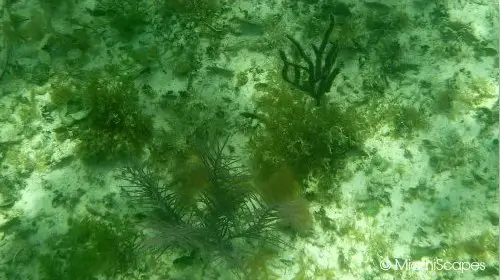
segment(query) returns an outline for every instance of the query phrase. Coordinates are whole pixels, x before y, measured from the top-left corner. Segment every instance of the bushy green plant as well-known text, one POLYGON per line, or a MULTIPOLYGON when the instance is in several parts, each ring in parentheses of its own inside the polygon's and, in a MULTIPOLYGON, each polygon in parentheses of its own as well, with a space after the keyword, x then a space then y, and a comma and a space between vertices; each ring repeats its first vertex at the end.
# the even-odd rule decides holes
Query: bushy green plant
POLYGON ((104 73, 97 72, 89 74, 88 78, 82 87, 83 95, 83 102, 90 111, 89 115, 81 125, 77 136, 81 142, 78 147, 79 154, 82 159, 91 162, 105 161, 120 158, 139 155, 141 153, 145 143, 151 139, 153 125, 151 117, 144 114, 139 105, 138 92, 134 86, 133 80, 128 77, 119 76, 112 78, 104 73))
POLYGON ((96 279, 100 276, 109 277, 106 279, 116 279, 117 275, 125 273, 133 268, 136 262, 136 241, 138 234, 127 223, 118 220, 111 223, 89 218, 85 218, 81 220, 75 221, 71 224, 67 233, 60 235, 53 236, 49 243, 49 252, 39 256, 38 260, 40 275, 40 279, 81 280, 96 279))
POLYGON ((424 147, 429 154, 429 165, 438 173, 448 170, 453 170, 460 168, 477 161, 477 149, 474 142, 464 141, 456 130, 444 130, 440 136, 433 141, 426 139, 422 141, 424 147))
POLYGON ((51 90, 49 92, 50 97, 52 104, 56 107, 62 107, 66 106, 70 102, 77 103, 81 103, 82 99, 81 85, 74 79, 73 79, 68 75, 58 75, 51 80, 50 86, 51 90))
POLYGON ((111 27, 117 30, 120 36, 125 39, 129 39, 135 36, 140 29, 144 27, 147 23, 148 16, 147 11, 148 5, 147 1, 135 0, 100 0, 97 6, 98 10, 106 15, 109 21, 111 27))
POLYGON ((398 106, 392 110, 394 114, 392 117, 393 133, 392 133, 394 137, 400 137, 407 138, 413 136, 417 132, 427 127, 428 125, 428 121, 425 112, 412 106, 398 106))
POLYGON ((204 14, 212 12, 218 8, 220 4, 218 0, 172 0, 168 1, 163 1, 163 10, 167 13, 193 13, 204 14))
POLYGON ((348 153, 360 148, 362 141, 361 137, 358 133, 359 120, 349 113, 342 110, 334 104, 326 104, 314 107, 310 102, 292 92, 277 90, 258 98, 256 102, 260 120, 264 127, 251 137, 250 146, 253 153, 253 163, 262 179, 267 178, 274 172, 282 167, 289 167, 299 180, 305 177, 309 172, 342 166, 343 160, 348 153))

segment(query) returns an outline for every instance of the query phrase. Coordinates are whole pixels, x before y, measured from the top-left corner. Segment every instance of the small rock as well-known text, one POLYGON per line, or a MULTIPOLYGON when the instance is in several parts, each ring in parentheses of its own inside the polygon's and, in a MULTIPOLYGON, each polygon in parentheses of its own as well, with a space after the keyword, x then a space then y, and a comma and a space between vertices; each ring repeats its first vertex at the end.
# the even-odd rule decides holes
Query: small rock
POLYGON ((0 127, 0 144, 3 143, 12 143, 16 142, 21 141, 22 137, 20 135, 19 126, 16 127, 16 126, 10 123, 3 123, 0 127))

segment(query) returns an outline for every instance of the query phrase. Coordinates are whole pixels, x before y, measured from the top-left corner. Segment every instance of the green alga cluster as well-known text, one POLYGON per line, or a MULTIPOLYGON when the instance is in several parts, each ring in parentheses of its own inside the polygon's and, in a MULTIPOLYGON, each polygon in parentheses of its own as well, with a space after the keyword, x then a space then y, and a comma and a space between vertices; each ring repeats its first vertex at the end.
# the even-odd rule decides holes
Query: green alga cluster
POLYGON ((131 271, 136 263, 137 258, 136 243, 137 233, 128 225, 122 221, 107 222, 89 218, 75 221, 71 224, 67 233, 53 236, 49 243, 49 252, 39 255, 37 259, 39 267, 39 279, 96 279, 99 277, 106 277, 106 279, 116 279, 117 275, 131 271))
POLYGON ((96 9, 92 11, 92 15, 97 16, 104 15, 108 20, 110 26, 116 30, 121 38, 129 40, 139 33, 143 29, 145 28, 148 23, 148 19, 149 17, 147 11, 149 6, 147 2, 139 0, 124 0, 120 1, 116 0, 100 0, 96 6, 96 9))
POLYGON ((323 104, 323 106, 316 106, 297 93, 285 90, 270 90, 270 92, 257 99, 256 104, 259 111, 258 117, 263 127, 251 137, 250 146, 253 151, 253 163, 261 178, 267 178, 274 172, 283 167, 290 168, 299 178, 303 178, 310 172, 343 166, 343 160, 349 152, 356 151, 360 148, 362 141, 359 131, 360 122, 354 115, 333 104, 323 104))
POLYGON ((84 103, 91 111, 82 128, 80 136, 81 143, 79 147, 80 154, 83 159, 98 160, 137 155, 141 153, 145 142, 149 140, 152 136, 152 118, 144 114, 139 106, 138 92, 135 88, 132 80, 125 77, 114 79, 107 77, 100 77, 92 75, 91 76, 85 87, 86 93, 84 97, 84 103))
POLYGON ((182 14, 191 13, 198 13, 203 14, 212 11, 216 9, 220 6, 219 1, 215 0, 172 0, 170 1, 163 1, 163 5, 162 10, 168 14, 173 12, 182 14))
POLYGON ((113 70, 108 71, 95 71, 86 74, 74 84, 61 83, 57 84, 52 88, 51 97, 54 106, 67 106, 69 111, 71 106, 78 108, 71 110, 89 112, 86 116, 57 130, 58 134, 65 134, 63 138, 73 138, 79 141, 77 150, 79 157, 88 162, 100 162, 140 155, 146 143, 151 139, 153 123, 151 117, 144 114, 139 103, 139 92, 135 87, 133 81, 130 77, 110 74, 113 70))

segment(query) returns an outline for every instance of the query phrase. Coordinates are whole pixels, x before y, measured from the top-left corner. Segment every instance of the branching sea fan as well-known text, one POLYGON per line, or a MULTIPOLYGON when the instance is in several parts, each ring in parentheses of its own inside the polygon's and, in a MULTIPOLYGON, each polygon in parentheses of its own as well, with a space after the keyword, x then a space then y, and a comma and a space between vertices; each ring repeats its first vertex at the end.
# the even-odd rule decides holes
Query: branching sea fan
POLYGON ((123 169, 118 177, 128 183, 122 188, 129 197, 145 210, 146 214, 145 230, 148 237, 143 241, 143 247, 161 254, 167 251, 176 251, 203 262, 216 259, 223 260, 233 264, 235 260, 241 260, 258 248, 267 247, 276 248, 282 246, 282 241, 275 229, 279 213, 267 204, 253 187, 247 172, 228 148, 230 136, 210 134, 199 138, 207 140, 201 143, 193 141, 194 156, 189 157, 192 162, 198 162, 199 167, 187 169, 182 172, 171 171, 173 178, 167 179, 159 178, 148 163, 138 166, 130 166, 123 169), (202 185, 195 193, 192 186, 188 185, 194 183, 202 185), (203 174, 200 179, 186 180, 185 176, 199 176, 203 174), (183 189, 190 189, 188 200, 183 189), (194 174, 190 174, 189 170, 193 170, 194 174))

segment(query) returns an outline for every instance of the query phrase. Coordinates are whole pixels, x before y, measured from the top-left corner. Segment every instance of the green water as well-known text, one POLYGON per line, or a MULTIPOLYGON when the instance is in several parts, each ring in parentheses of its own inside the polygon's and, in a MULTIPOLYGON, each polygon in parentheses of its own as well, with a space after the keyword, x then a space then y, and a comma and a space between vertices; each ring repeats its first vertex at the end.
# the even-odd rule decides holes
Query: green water
POLYGON ((108 279, 189 279, 494 279, 498 278, 498 76, 498 4, 488 0, 369 0, 279 0, 275 1, 193 0, 13 0, 0 2, 1 21, 0 42, 0 279, 43 280, 108 279))

